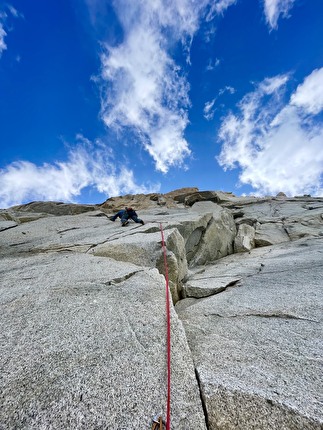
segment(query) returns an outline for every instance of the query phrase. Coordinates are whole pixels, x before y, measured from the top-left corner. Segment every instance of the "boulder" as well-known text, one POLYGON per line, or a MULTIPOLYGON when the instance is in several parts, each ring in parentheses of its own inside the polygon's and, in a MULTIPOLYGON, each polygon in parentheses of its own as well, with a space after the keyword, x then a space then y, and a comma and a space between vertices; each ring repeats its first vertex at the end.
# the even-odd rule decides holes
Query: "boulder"
POLYGON ((183 188, 175 190, 165 194, 165 198, 169 199, 169 198, 174 200, 175 201, 180 203, 184 203, 185 202, 185 198, 194 193, 198 192, 199 190, 198 188, 194 187, 185 187, 187 188, 183 188))
POLYGON ((203 201, 207 201, 218 202, 218 200, 216 192, 212 191, 197 191, 199 192, 192 193, 185 198, 184 202, 186 206, 191 206, 197 202, 203 201))
POLYGON ((234 252, 238 253, 239 252, 247 252, 254 248, 255 246, 255 231, 254 227, 253 227, 248 224, 240 224, 238 227, 238 231, 236 236, 234 240, 234 252))
POLYGON ((287 196, 284 192, 280 192, 278 193, 277 193, 276 197, 279 198, 286 198, 287 196))
POLYGON ((189 279, 183 286, 183 298, 199 298, 208 297, 212 295, 217 294, 223 291, 230 286, 232 286, 239 282, 240 278, 230 276, 213 279, 215 278, 206 277, 189 279))
POLYGON ((213 202, 218 203, 236 202, 237 198, 236 197, 233 193, 229 192, 215 191, 198 191, 191 193, 185 197, 184 203, 188 206, 192 206, 194 203, 202 201, 209 201, 213 202))
POLYGON ((234 220, 231 213, 227 210, 216 204, 211 202, 198 202, 192 207, 192 211, 198 213, 210 213, 211 215, 205 230, 199 239, 198 246, 194 246, 196 250, 192 258, 188 259, 191 266, 198 265, 202 265, 216 260, 232 253, 233 253, 233 244, 236 233, 236 228, 234 220))

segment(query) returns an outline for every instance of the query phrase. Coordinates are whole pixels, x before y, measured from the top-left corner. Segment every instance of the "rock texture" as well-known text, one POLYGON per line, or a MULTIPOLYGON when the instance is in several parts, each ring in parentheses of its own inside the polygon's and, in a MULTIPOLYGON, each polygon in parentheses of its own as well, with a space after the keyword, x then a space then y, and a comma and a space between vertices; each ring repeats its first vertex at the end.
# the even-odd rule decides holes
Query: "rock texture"
POLYGON ((51 202, 36 202, 0 211, 0 329, 0 429, 142 429, 151 427, 151 419, 161 412, 165 419, 166 381, 165 271, 160 228, 162 224, 167 250, 169 284, 174 304, 171 309, 172 327, 172 396, 171 425, 173 430, 190 428, 215 430, 246 429, 323 429, 322 351, 323 199, 306 196, 289 198, 282 194, 268 198, 237 197, 230 193, 187 188, 169 193, 116 197, 100 205, 73 205, 51 202), (145 221, 145 226, 132 223, 125 227, 108 219, 108 215, 125 206, 133 206, 145 221))
POLYGON ((323 256, 322 239, 311 239, 283 245, 260 248, 249 254, 226 257, 192 277, 187 291, 191 297, 210 296, 202 300, 190 302, 185 306, 186 299, 178 303, 178 313, 183 322, 192 353, 208 413, 209 429, 240 429, 252 428, 269 429, 320 429, 322 425, 322 386, 323 364, 322 358, 323 308, 322 288, 323 270, 322 260, 323 256))

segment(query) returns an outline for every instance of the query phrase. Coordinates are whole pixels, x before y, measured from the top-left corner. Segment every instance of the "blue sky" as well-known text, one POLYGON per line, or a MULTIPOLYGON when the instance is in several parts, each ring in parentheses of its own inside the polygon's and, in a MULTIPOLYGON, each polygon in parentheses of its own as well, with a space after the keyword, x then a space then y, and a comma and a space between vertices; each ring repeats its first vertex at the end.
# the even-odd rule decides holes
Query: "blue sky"
POLYGON ((0 4, 0 208, 36 200, 51 200, 82 203, 100 203, 113 196, 131 193, 167 192, 177 188, 195 186, 201 189, 230 191, 235 194, 274 195, 283 190, 288 195, 323 195, 323 0, 8 0, 0 4))

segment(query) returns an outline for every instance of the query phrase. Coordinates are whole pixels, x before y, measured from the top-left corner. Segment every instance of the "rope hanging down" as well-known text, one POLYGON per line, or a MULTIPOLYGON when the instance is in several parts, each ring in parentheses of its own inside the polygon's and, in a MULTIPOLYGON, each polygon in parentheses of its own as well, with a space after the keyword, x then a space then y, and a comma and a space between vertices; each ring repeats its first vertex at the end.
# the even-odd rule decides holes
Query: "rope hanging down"
POLYGON ((168 269, 167 260, 166 249, 162 225, 160 222, 160 227, 162 242, 162 246, 164 258, 165 275, 166 285, 166 310, 167 332, 167 397, 166 420, 166 430, 170 430, 170 409, 171 387, 171 326, 170 305, 169 284, 168 269))

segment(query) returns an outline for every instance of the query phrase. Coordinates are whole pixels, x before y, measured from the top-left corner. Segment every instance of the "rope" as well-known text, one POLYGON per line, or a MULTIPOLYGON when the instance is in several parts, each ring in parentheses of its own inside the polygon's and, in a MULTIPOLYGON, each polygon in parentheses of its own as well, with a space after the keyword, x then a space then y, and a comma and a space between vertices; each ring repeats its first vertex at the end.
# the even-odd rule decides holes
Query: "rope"
POLYGON ((171 388, 171 324, 170 305, 169 284, 168 267, 167 262, 166 249, 162 225, 160 222, 160 228, 162 240, 162 246, 164 258, 165 275, 166 285, 166 311, 167 333, 167 397, 166 420, 166 430, 170 430, 170 410, 171 388))

